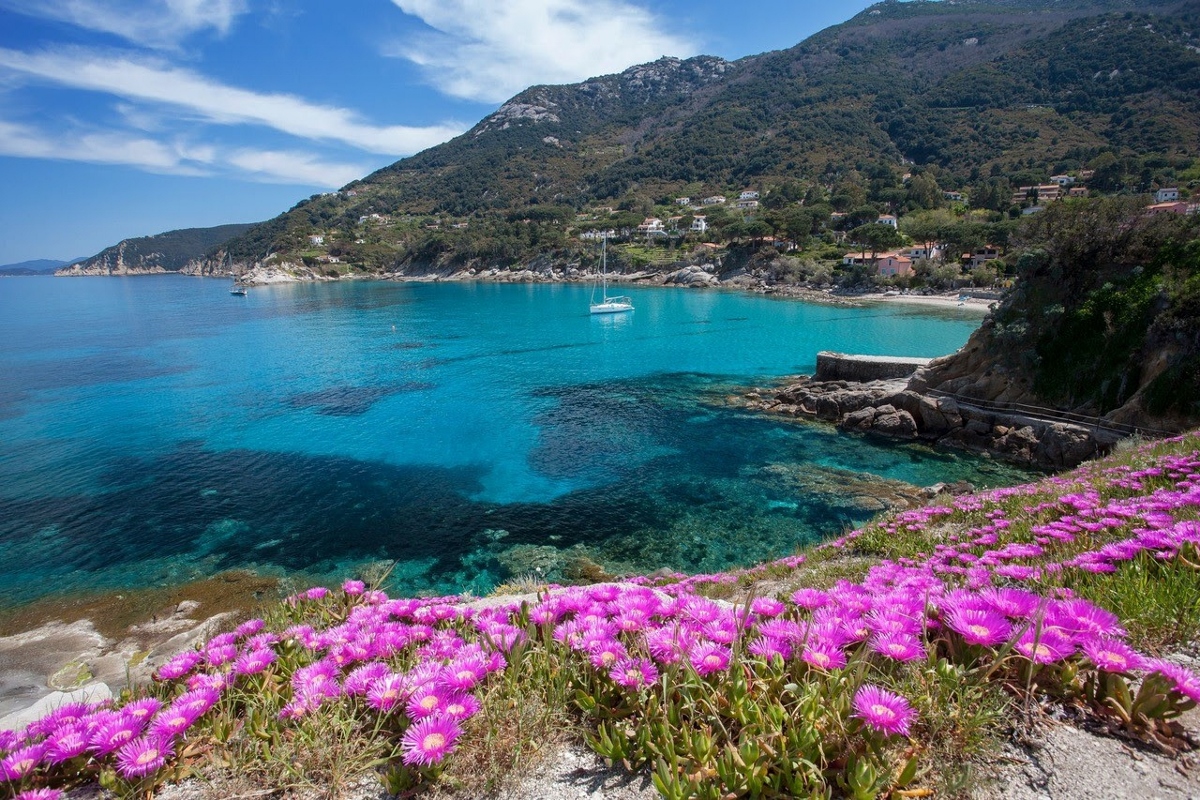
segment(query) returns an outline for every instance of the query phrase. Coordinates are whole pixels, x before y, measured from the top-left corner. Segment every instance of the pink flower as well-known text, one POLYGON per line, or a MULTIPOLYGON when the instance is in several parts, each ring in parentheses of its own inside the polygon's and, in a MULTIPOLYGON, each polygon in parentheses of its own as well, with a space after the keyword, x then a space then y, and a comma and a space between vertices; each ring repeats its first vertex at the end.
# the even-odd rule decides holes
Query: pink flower
POLYGON ((1142 668, 1145 660, 1129 646, 1122 641, 1109 637, 1098 637, 1084 641, 1082 648, 1084 652, 1096 667, 1102 671, 1121 673, 1142 668))
POLYGON ((406 682, 403 676, 393 673, 388 673, 372 682, 366 694, 367 704, 378 711, 387 712, 405 699, 406 695, 406 682))
POLYGON ((188 651, 179 654, 168 661, 158 670, 157 675, 158 680, 175 680, 189 673, 203 661, 203 655, 196 651, 188 651))
POLYGON ((874 638, 870 643, 870 649, 894 660, 904 662, 921 659, 926 656, 926 650, 917 637, 907 633, 885 633, 874 638))
POLYGON ((1043 629, 1036 638, 1032 630, 1025 632, 1014 649, 1035 663, 1044 664, 1052 663, 1063 660, 1075 652, 1075 646, 1068 637, 1054 629, 1043 629))
POLYGON ((104 755, 113 752, 134 739, 140 732, 142 724, 134 720, 119 716, 104 723, 92 735, 90 745, 97 754, 104 755))
POLYGON ((754 614, 760 617, 767 617, 771 618, 779 616, 786 610, 786 606, 781 602, 773 598, 765 597, 760 597, 752 601, 751 610, 754 614))
POLYGON ((1160 674, 1174 682, 1176 691, 1194 701, 1200 703, 1200 677, 1186 668, 1163 660, 1149 661, 1145 666, 1147 670, 1160 674))
POLYGON ((345 694, 352 697, 359 696, 365 696, 373 683, 377 680, 389 674, 388 666, 381 662, 374 662, 361 666, 351 671, 344 681, 343 688, 345 694))
POLYGON ((853 702, 856 717, 862 720, 869 727, 885 735, 908 735, 910 724, 915 716, 915 712, 904 697, 873 685, 864 685, 856 692, 853 702))
POLYGON ((44 788, 40 789, 28 790, 15 795, 14 800, 60 800, 63 796, 62 791, 57 789, 44 788))
POLYGON ((714 643, 705 642, 695 645, 689 653, 689 661, 698 674, 705 677, 716 672, 722 672, 727 669, 731 658, 730 649, 714 643))
POLYGON ((364 582, 356 580, 346 580, 342 586, 343 592, 348 596, 354 597, 363 595, 366 589, 364 582))
POLYGON ((430 766, 441 761, 454 750, 456 740, 461 734, 461 729, 455 721, 446 717, 439 716, 424 719, 412 725, 405 733, 401 741, 404 763, 411 766, 430 766))
POLYGON ((261 650, 253 650, 243 655, 234 662, 233 670, 236 675, 245 676, 261 673, 277 659, 274 650, 263 649, 261 650))
POLYGON ((36 744, 17 749, 0 761, 0 781, 17 781, 31 774, 42 759, 46 749, 45 744, 36 744))
POLYGON ((659 675, 658 671, 650 661, 645 659, 629 659, 616 663, 609 671, 609 677, 616 683, 624 687, 640 689, 653 684, 658 680, 659 675))
POLYGON ((847 662, 845 653, 841 649, 829 642, 823 641, 812 641, 804 650, 801 657, 806 663, 825 671, 844 668, 847 662))
POLYGON ((47 741, 46 760, 52 764, 58 764, 79 756, 85 752, 89 743, 89 738, 86 728, 78 723, 59 728, 47 741))
POLYGON ((409 699, 406 710, 410 718, 417 720, 443 713, 448 697, 441 688, 428 684, 415 690, 409 699))
POLYGON ((174 755, 173 751, 169 743, 156 737, 149 737, 132 741, 122 747, 117 756, 117 771, 127 778, 138 778, 155 772, 162 768, 166 760, 174 755))
POLYGON ((943 620, 949 628, 960 634, 967 643, 977 645, 994 646, 1006 641, 1012 633, 1012 626, 1004 617, 995 612, 976 608, 957 607, 949 610, 943 620))
POLYGON ((446 717, 460 721, 475 715, 481 708, 481 702, 471 694, 460 694, 449 698, 446 703, 444 713, 446 717))

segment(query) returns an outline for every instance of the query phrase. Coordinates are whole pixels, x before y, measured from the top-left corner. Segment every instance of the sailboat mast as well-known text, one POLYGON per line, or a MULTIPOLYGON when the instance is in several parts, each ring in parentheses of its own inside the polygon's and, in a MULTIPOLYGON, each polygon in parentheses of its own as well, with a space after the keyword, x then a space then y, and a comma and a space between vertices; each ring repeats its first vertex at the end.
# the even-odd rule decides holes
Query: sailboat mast
POLYGON ((602 302, 606 302, 607 298, 607 284, 606 261, 606 247, 607 237, 606 234, 602 236, 602 295, 603 299, 602 302))

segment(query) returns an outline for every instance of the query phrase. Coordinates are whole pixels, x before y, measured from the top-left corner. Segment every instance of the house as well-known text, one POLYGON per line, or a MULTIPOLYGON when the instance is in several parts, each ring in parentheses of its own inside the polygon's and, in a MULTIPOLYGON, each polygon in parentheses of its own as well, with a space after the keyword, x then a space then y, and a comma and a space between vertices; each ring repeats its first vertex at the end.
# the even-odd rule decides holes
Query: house
POLYGON ((325 241, 325 236, 318 234, 314 235, 310 235, 309 238, 310 245, 315 246, 319 246, 324 245, 325 241))
POLYGON ((889 254, 876 260, 876 270, 878 275, 891 277, 898 276, 904 276, 912 274, 913 270, 913 261, 905 256, 889 254))
POLYGON ((676 199, 676 204, 680 206, 691 206, 691 197, 681 197, 676 199))
POLYGON ((894 215, 889 214, 880 216, 876 219, 877 224, 883 224, 894 228, 898 228, 898 218, 894 215))
POLYGON ((1155 194, 1155 200, 1157 204, 1172 202, 1179 200, 1179 188, 1160 188, 1155 194))
POLYGON ((1022 186, 1012 195, 1012 203, 1019 204, 1033 198, 1037 203, 1059 200, 1063 194, 1063 187, 1055 183, 1033 186, 1022 186))
POLYGON ((693 218, 690 228, 691 232, 702 233, 708 231, 708 226, 705 215, 698 215, 693 218))
POLYGON ((760 192, 751 190, 742 191, 738 199, 742 201, 759 200, 760 198, 760 192))
POLYGON ((452 229, 465 229, 469 227, 469 222, 457 222, 452 225, 452 229))
POLYGON ((1175 202, 1163 202, 1154 204, 1147 207, 1146 214, 1153 215, 1170 213, 1184 215, 1189 213, 1189 203, 1177 201, 1175 202))
POLYGON ((746 210, 756 209, 760 206, 760 202, 755 199, 739 199, 735 204, 735 208, 746 210))
POLYGON ((727 201, 725 196, 715 195, 703 199, 702 203, 707 206, 710 205, 717 205, 726 203, 727 201))
POLYGON ((596 241, 607 238, 610 239, 618 237, 616 231, 611 229, 606 231, 592 230, 586 231, 580 234, 579 239, 587 241, 596 241))
POLYGON ((1000 250, 998 246, 988 244, 977 250, 972 254, 966 254, 964 259, 970 269, 974 269, 983 265, 992 260, 1000 258, 1000 250))
MULTIPOLYGON (((845 254, 842 261, 843 266, 869 266, 877 264, 881 259, 894 258, 902 258, 901 254, 896 251, 892 251, 877 253, 872 257, 871 253, 867 251, 860 251, 845 254)), ((909 260, 911 267, 911 259, 907 259, 909 260)))
POLYGON ((1075 177, 1064 174, 1062 175, 1051 176, 1050 181, 1060 186, 1060 187, 1065 188, 1071 185, 1075 182, 1075 177))
POLYGON ((955 191, 943 191, 943 198, 953 202, 965 202, 966 199, 963 193, 955 191))
POLYGON ((665 232, 665 227, 663 221, 657 218, 646 218, 643 223, 638 226, 637 230, 641 233, 658 233, 665 232))
POLYGON ((1078 180, 1083 181, 1087 181, 1091 179, 1094 175, 1095 171, 1093 170, 1081 170, 1078 176, 1078 180))
POLYGON ((1070 197, 1085 197, 1089 196, 1089 189, 1085 187, 1073 187, 1070 188, 1068 193, 1070 197))
POLYGON ((935 243, 924 245, 914 245, 900 251, 900 255, 915 261, 920 260, 933 260, 941 257, 943 251, 941 245, 935 243))

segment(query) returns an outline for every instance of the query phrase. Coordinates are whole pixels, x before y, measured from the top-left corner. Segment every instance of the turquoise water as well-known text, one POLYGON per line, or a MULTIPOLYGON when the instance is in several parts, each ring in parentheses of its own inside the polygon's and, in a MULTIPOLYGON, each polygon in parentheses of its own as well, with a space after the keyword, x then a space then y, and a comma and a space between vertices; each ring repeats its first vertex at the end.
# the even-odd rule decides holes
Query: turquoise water
POLYGON ((328 580, 353 573, 368 562, 396 558, 398 575, 408 591, 485 590, 509 576, 535 572, 557 577, 590 559, 611 570, 718 569, 775 556, 869 518, 879 506, 869 497, 884 482, 847 473, 926 484, 959 478, 991 486, 1021 477, 989 462, 839 434, 826 427, 776 421, 712 403, 729 387, 812 370, 818 350, 922 356, 945 355, 965 342, 979 317, 896 309, 843 309, 730 293, 634 288, 634 314, 591 318, 586 287, 549 285, 339 283, 255 288, 246 298, 230 297, 226 282, 178 277, 120 279, 7 279, 0 286, 0 604, 67 591, 175 583, 235 567, 328 580))

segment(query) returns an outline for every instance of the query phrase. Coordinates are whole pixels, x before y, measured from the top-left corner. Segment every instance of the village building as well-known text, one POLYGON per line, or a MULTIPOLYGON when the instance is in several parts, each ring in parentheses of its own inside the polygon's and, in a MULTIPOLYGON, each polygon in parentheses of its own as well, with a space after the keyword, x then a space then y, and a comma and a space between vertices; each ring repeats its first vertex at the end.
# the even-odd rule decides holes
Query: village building
POLYGON ((680 206, 691 206, 691 197, 681 197, 676 199, 676 204, 680 206))
POLYGON ((913 262, 911 259, 901 255, 889 254, 876 260, 876 268, 878 276, 892 277, 912 275, 913 269, 913 262))
POLYGON ((1160 188, 1155 194, 1155 202, 1160 204, 1163 203, 1173 202, 1179 200, 1179 189, 1173 187, 1171 188, 1160 188))
POLYGON ((760 202, 755 199, 739 199, 735 204, 736 209, 749 210, 759 208, 760 202))
POLYGON ((1069 186, 1075 183, 1075 177, 1064 174, 1062 175, 1051 176, 1050 181, 1064 188, 1069 186))
POLYGON ((963 193, 956 191, 943 191, 942 193, 944 199, 954 202, 963 202, 967 199, 963 193))
POLYGON ((740 192, 739 200, 743 201, 756 200, 760 200, 760 194, 758 191, 750 190, 740 192))
POLYGON ((1180 200, 1175 202, 1163 202, 1154 204, 1147 207, 1146 212, 1151 215, 1164 214, 1175 214, 1184 215, 1189 213, 1189 204, 1180 200))
POLYGON ((319 246, 324 245, 325 241, 325 236, 318 234, 314 235, 310 235, 309 238, 310 245, 315 246, 319 246))
POLYGON ((703 233, 708 230, 708 224, 705 216, 701 215, 698 215, 693 218, 690 228, 691 232, 703 233))
POLYGON ((876 221, 878 225, 881 224, 889 226, 893 228, 898 228, 898 218, 894 215, 880 215, 876 221))
POLYGON ((656 233, 665 232, 665 226, 662 220, 657 218, 647 218, 638 226, 637 230, 642 233, 656 233))
POLYGON ((715 195, 703 199, 702 203, 707 206, 712 205, 717 205, 726 203, 727 201, 725 196, 715 195))

